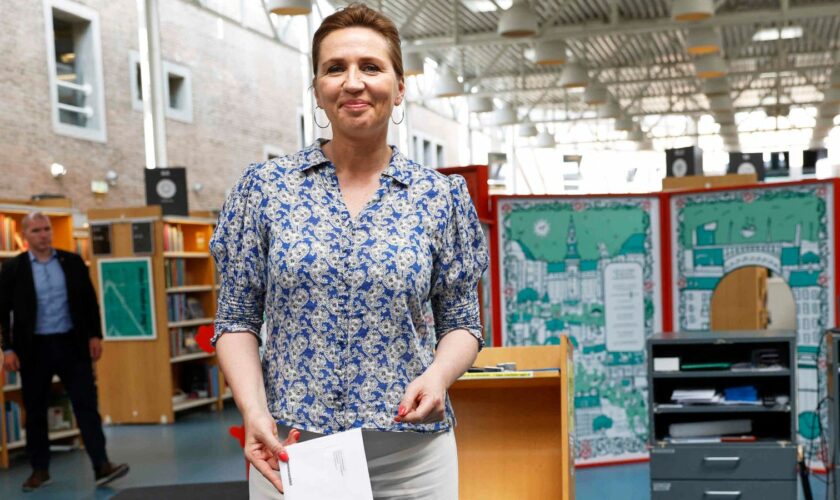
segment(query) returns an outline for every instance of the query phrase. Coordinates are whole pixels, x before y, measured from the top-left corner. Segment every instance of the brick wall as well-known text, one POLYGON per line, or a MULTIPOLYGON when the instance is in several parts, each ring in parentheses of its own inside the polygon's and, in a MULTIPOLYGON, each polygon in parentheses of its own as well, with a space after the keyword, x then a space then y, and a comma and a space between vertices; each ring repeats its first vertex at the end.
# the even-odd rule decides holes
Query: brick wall
MULTIPOLYGON (((62 193, 72 199, 74 206, 84 210, 95 207, 136 206, 145 204, 143 177, 145 161, 142 113, 132 109, 129 54, 138 49, 136 0, 76 0, 99 13, 105 100, 107 143, 76 139, 53 132, 42 1, 32 0, 3 0, 5 16, 0 19, 0 48, 10 64, 0 65, 0 84, 4 98, 0 114, 0 198, 25 198, 40 192, 62 193), (109 168, 119 173, 119 183, 105 195, 91 195, 90 181, 103 179, 109 168), (49 176, 49 165, 55 161, 68 167, 68 174, 58 181, 49 176)), ((298 149, 296 118, 301 101, 300 55, 269 38, 226 19, 220 31, 218 16, 186 0, 159 0, 162 58, 189 67, 192 77, 193 123, 166 120, 169 165, 187 167, 188 183, 201 182, 205 187, 198 195, 190 191, 190 208, 196 210, 219 209, 225 194, 248 163, 262 159, 264 145, 272 144, 290 152, 298 149)), ((266 22, 258 16, 248 16, 248 23, 266 22)))

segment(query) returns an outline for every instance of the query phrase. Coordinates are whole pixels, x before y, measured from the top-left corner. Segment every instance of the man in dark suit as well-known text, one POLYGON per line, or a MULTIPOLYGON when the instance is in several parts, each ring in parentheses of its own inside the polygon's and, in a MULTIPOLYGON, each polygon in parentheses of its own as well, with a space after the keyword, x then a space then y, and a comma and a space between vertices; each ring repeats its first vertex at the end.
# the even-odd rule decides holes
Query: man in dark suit
POLYGON ((129 469, 127 464, 113 464, 108 460, 101 420, 98 410, 97 395, 92 366, 102 355, 102 336, 97 298, 84 261, 76 254, 54 249, 52 245, 52 230, 49 218, 38 211, 25 216, 22 221, 22 234, 30 249, 4 263, 0 272, 0 327, 5 358, 3 364, 7 371, 20 371, 25 418, 27 449, 33 472, 23 485, 23 491, 32 491, 51 481, 48 472, 50 457, 47 414, 53 375, 58 375, 67 390, 86 450, 93 464, 96 484, 100 486, 125 475, 129 469))

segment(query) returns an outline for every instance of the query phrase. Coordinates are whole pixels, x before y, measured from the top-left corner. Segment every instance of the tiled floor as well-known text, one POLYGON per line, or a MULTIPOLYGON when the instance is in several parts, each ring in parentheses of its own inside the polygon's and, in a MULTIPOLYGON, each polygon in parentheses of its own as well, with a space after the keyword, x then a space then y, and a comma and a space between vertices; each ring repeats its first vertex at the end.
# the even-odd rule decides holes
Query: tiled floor
MULTIPOLYGON (((58 499, 108 499, 122 488, 156 485, 244 480, 244 464, 238 442, 228 435, 227 430, 230 425, 237 425, 241 422, 237 411, 232 406, 219 413, 200 411, 181 417, 176 425, 124 426, 106 427, 108 447, 112 460, 128 462, 132 470, 128 476, 113 483, 111 488, 94 489, 92 472, 86 455, 80 450, 54 454, 51 469, 53 483, 36 492, 24 494, 19 487, 30 472, 24 457, 17 456, 11 469, 0 472, 0 499, 7 500, 22 498, 27 500, 58 499)), ((579 469, 576 475, 577 500, 646 500, 650 498, 648 464, 638 464, 579 469)), ((812 479, 815 499, 825 499, 824 476, 812 479)))

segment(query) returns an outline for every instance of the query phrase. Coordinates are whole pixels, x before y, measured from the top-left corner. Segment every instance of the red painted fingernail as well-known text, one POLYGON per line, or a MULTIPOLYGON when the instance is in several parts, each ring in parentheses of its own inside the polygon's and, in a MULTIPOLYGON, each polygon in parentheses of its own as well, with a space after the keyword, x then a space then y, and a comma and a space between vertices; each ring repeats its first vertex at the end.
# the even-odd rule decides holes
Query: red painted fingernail
POLYGON ((285 452, 287 451, 281 451, 279 455, 279 459, 284 462, 288 462, 289 458, 287 453, 285 452))
POLYGON ((407 411, 404 406, 400 405, 398 411, 398 416, 401 417, 405 416, 407 413, 407 411))

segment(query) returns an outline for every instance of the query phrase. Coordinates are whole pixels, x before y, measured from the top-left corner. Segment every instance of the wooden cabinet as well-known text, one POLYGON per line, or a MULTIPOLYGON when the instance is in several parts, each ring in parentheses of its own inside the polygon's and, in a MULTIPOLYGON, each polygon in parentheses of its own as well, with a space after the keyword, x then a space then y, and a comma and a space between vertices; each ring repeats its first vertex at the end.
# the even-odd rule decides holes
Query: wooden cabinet
MULTIPOLYGON (((156 338, 148 340, 106 340, 103 357, 99 364, 100 410, 105 423, 172 423, 179 412, 200 407, 220 409, 224 400, 230 398, 214 354, 200 350, 194 339, 199 328, 212 328, 215 315, 217 291, 215 267, 208 248, 216 220, 209 217, 176 217, 162 216, 159 206, 133 208, 92 210, 88 215, 90 225, 107 224, 111 225, 111 255, 92 255, 92 275, 98 288, 98 260, 114 257, 134 257, 132 223, 152 223, 152 252, 142 254, 150 258, 152 266, 156 338)), ((102 304, 102 291, 98 291, 102 304)))
POLYGON ((546 499, 569 500, 575 497, 574 472, 574 445, 573 404, 574 382, 571 344, 564 335, 559 346, 510 347, 488 348, 479 353, 476 366, 493 366, 499 363, 515 362, 518 371, 535 370, 523 377, 507 376, 503 373, 486 378, 460 379, 453 384, 449 391, 457 422, 455 429, 459 460, 459 497, 466 499, 481 498, 546 499))

